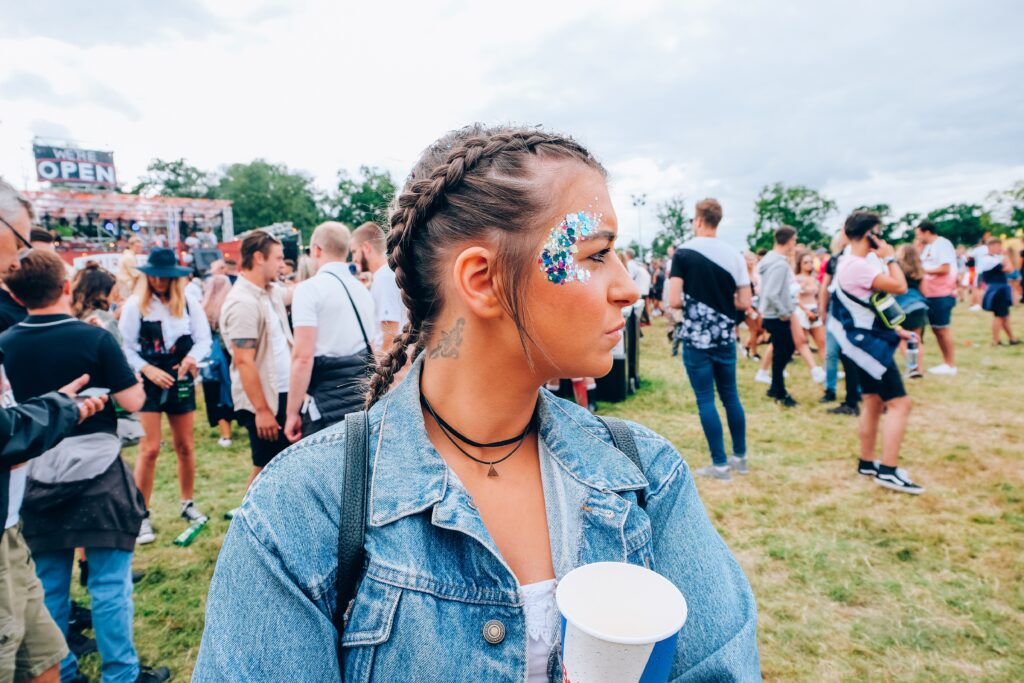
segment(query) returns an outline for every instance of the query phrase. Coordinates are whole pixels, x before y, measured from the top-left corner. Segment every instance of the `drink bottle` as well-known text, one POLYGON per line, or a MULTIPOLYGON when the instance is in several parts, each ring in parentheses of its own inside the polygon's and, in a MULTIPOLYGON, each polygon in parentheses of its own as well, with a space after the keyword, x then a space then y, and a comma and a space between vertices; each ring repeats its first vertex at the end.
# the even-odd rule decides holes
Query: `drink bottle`
POLYGON ((186 547, 192 543, 198 535, 206 526, 206 520, 202 521, 202 522, 191 524, 180 534, 174 539, 173 543, 178 546, 182 547, 186 547))
POLYGON ((907 354, 906 358, 908 370, 914 370, 918 368, 919 348, 919 340, 917 334, 912 334, 907 343, 907 354))

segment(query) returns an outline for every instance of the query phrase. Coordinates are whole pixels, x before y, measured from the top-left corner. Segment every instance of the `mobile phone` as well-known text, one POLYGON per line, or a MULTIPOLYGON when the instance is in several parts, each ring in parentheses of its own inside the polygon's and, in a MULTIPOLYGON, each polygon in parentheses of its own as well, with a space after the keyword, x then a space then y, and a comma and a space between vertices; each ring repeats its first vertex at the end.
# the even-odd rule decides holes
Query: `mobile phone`
POLYGON ((876 249, 880 246, 878 241, 873 233, 867 233, 866 237, 869 244, 872 249, 876 249))
POLYGON ((109 388, 95 387, 91 387, 78 392, 77 397, 82 399, 91 398, 99 398, 108 395, 110 392, 109 388))

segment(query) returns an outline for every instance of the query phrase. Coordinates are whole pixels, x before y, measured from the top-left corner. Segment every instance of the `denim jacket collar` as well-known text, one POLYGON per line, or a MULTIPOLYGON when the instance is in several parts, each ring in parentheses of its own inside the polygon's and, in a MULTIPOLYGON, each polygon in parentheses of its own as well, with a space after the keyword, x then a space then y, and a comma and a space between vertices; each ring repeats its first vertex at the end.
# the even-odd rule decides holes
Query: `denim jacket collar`
MULTIPOLYGON (((378 413, 379 426, 370 492, 370 524, 380 527, 429 508, 444 499, 448 485, 449 468, 428 438, 419 402, 419 379, 423 361, 422 355, 413 365, 406 379, 391 391, 371 413, 378 413)), ((620 491, 641 489, 648 485, 647 479, 626 455, 604 440, 609 438, 600 422, 593 418, 582 420, 571 414, 545 389, 539 392, 539 437, 554 460, 570 476, 584 485, 598 491, 620 491)))

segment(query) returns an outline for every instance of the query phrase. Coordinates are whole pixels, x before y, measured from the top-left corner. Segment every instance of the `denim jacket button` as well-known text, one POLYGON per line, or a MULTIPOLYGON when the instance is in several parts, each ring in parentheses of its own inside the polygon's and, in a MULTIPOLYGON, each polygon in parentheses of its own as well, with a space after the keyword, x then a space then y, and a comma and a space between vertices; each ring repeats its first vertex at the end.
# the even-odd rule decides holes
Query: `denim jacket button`
POLYGON ((490 644, 495 645, 501 643, 504 639, 506 631, 505 625, 501 621, 495 620, 490 620, 483 626, 483 638, 490 644))

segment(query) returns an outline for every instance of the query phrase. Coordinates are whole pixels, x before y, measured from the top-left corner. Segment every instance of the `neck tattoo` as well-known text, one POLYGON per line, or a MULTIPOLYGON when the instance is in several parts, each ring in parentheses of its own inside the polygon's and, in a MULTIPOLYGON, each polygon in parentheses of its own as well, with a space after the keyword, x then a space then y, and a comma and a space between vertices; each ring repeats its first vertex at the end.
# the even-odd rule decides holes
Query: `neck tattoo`
POLYGON ((453 328, 447 331, 441 330, 441 339, 437 346, 432 349, 429 354, 429 358, 434 359, 441 358, 458 359, 461 346, 463 342, 463 332, 465 325, 465 319, 460 317, 457 320, 453 328))

